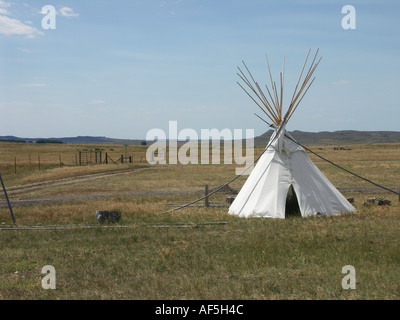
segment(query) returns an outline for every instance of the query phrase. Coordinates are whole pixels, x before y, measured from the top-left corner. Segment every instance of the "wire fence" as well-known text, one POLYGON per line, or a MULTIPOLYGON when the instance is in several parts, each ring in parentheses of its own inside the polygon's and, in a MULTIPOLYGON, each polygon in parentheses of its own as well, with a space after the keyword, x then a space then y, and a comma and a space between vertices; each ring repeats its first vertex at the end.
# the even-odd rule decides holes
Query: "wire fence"
POLYGON ((79 151, 74 153, 39 153, 35 154, 31 153, 25 154, 19 154, 16 156, 4 155, 0 155, 0 167, 4 169, 8 172, 12 171, 16 174, 20 171, 25 171, 26 169, 37 170, 42 170, 49 167, 80 166, 108 164, 142 163, 146 161, 145 152, 139 152, 132 154, 121 154, 117 152, 91 151, 79 151))

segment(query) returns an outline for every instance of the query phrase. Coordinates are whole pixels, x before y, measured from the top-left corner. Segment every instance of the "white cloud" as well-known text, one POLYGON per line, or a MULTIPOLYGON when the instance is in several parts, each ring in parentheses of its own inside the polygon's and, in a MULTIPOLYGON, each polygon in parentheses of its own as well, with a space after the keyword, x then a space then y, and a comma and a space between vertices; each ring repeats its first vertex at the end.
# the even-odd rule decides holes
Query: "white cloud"
POLYGON ((25 36, 29 38, 33 38, 39 35, 43 35, 44 33, 33 27, 28 24, 32 24, 32 21, 21 22, 20 20, 8 17, 11 13, 5 8, 11 7, 11 3, 0 0, 0 34, 7 35, 21 35, 25 36))
POLYGON ((11 6, 11 4, 2 0, 0 0, 0 14, 3 15, 11 15, 11 13, 6 9, 4 9, 11 6))
POLYGON ((43 35, 44 33, 33 27, 25 24, 19 20, 0 15, 0 34, 9 35, 21 35, 25 36, 29 38, 33 38, 37 36, 38 35, 43 35))
POLYGON ((68 7, 64 7, 59 10, 59 14, 64 17, 77 17, 80 15, 77 13, 75 13, 73 9, 68 7))
POLYGON ((0 14, 3 15, 10 15, 11 14, 7 9, 1 8, 0 9, 0 14))
POLYGON ((3 0, 0 0, 0 7, 7 8, 5 7, 10 7, 11 5, 12 4, 3 0))

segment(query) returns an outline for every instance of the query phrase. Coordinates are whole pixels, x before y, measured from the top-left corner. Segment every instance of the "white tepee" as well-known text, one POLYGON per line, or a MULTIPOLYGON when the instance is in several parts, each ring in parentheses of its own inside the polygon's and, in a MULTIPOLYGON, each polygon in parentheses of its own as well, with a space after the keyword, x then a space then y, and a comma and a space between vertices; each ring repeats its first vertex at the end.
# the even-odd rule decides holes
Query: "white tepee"
POLYGON ((255 86, 253 86, 241 69, 239 76, 251 90, 255 98, 241 86, 253 100, 273 122, 274 132, 266 149, 259 159, 256 165, 229 209, 229 214, 236 215, 240 217, 254 217, 285 218, 286 199, 291 185, 296 195, 300 211, 303 217, 322 215, 334 215, 346 212, 352 212, 356 209, 350 204, 313 163, 304 150, 287 132, 285 128, 287 122, 315 78, 307 85, 315 69, 321 60, 315 62, 318 52, 317 51, 299 90, 298 88, 310 51, 309 51, 294 92, 291 102, 285 115, 282 120, 283 72, 281 74, 281 91, 279 95, 271 76, 271 92, 266 85, 270 99, 268 100, 258 84, 253 78, 249 70, 245 66, 255 86))

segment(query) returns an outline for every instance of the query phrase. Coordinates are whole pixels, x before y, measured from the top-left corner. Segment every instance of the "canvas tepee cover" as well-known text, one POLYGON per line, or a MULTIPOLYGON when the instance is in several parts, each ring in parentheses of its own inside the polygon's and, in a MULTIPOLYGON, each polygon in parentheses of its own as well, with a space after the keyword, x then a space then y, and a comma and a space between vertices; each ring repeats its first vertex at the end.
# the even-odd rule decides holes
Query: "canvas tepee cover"
POLYGON ((229 209, 229 214, 245 217, 285 218, 285 208, 288 191, 291 185, 294 189, 302 216, 306 217, 320 215, 334 215, 346 212, 352 212, 356 210, 329 181, 310 159, 303 148, 289 139, 285 135, 290 136, 285 129, 285 123, 283 122, 280 130, 276 129, 270 140, 267 149, 262 155, 229 209))

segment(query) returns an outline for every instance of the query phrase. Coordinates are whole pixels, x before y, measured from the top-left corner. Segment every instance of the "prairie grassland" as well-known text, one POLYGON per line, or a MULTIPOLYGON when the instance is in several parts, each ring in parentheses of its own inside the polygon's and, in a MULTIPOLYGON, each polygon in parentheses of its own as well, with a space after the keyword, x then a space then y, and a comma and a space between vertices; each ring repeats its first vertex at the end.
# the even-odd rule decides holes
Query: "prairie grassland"
MULTIPOLYGON (((227 214, 228 206, 195 206, 167 214, 160 214, 177 205, 189 202, 203 196, 205 183, 212 189, 223 184, 235 175, 235 165, 167 165, 145 166, 137 161, 133 164, 51 168, 40 171, 2 174, 7 186, 17 186, 49 181, 35 189, 10 189, 10 199, 49 199, 29 205, 14 206, 18 226, 68 226, 63 229, 39 230, 0 230, 2 253, 0 257, 0 299, 399 299, 400 295, 400 236, 400 203, 397 195, 383 192, 366 193, 353 191, 343 195, 355 198, 356 214, 333 217, 304 219, 294 216, 285 220, 265 219, 241 219, 227 214), (95 221, 95 210, 114 210, 122 211, 122 219, 119 224, 100 226, 95 221), (57 273, 57 290, 43 290, 41 268, 46 265, 53 265, 57 273), (357 286, 355 290, 343 290, 341 267, 351 264, 356 270, 357 286), (377 196, 390 200, 391 206, 363 205, 367 198, 377 196), (112 174, 90 179, 86 177, 100 172, 112 174), (70 179, 57 184, 56 179, 70 179), (127 172, 115 172, 122 169, 127 172)), ((315 146, 310 148, 323 156, 367 178, 389 187, 400 185, 400 147, 393 145, 349 146, 352 150, 333 151, 331 146, 315 146)), ((368 186, 364 182, 310 155, 316 164, 338 188, 368 186)), ((0 211, 0 226, 4 228, 11 225, 10 213, 4 206, 0 211)), ((217 193, 210 198, 211 203, 225 204, 227 193, 217 193)), ((241 177, 229 187, 239 189, 247 177, 241 177)), ((256 155, 262 152, 263 148, 256 148, 256 155)))
POLYGON ((82 174, 100 172, 106 170, 112 170, 121 169, 114 166, 92 166, 96 161, 96 152, 97 154, 97 163, 100 163, 100 151, 102 154, 101 164, 105 162, 106 153, 111 160, 107 161, 111 164, 123 155, 132 156, 132 163, 146 163, 146 146, 136 146, 130 145, 125 148, 123 145, 99 144, 40 144, 28 143, 0 142, 0 168, 3 176, 7 176, 8 185, 23 184, 44 181, 48 179, 57 179, 82 174), (81 160, 82 166, 76 166, 79 162, 79 152, 81 152, 81 160), (48 169, 59 169, 49 171, 48 169))

